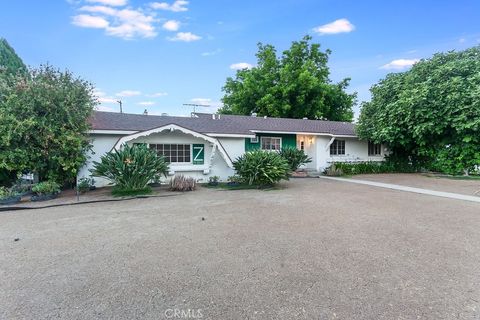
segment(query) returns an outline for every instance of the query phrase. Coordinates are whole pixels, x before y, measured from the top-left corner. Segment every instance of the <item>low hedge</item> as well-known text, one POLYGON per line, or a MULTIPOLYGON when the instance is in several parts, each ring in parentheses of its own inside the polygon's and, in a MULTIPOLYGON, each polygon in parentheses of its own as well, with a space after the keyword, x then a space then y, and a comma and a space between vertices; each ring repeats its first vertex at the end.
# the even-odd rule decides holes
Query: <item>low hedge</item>
POLYGON ((416 172, 415 168, 407 164, 401 164, 390 162, 377 162, 369 161, 367 162, 357 162, 353 163, 347 162, 335 162, 335 167, 341 171, 345 175, 367 174, 390 173, 407 173, 416 172))

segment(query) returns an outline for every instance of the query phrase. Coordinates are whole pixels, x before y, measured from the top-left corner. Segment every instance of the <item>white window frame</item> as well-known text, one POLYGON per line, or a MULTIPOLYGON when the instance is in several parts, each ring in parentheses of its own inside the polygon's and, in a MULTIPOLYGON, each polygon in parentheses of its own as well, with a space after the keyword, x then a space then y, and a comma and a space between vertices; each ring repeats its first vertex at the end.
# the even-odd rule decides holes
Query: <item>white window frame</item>
POLYGON ((259 137, 257 136, 253 137, 255 138, 250 138, 250 143, 254 143, 255 144, 259 143, 259 137))
MULTIPOLYGON (((193 163, 193 144, 185 143, 149 143, 148 146, 150 149, 150 145, 189 145, 190 153, 190 161, 188 162, 168 162, 169 164, 178 165, 192 165, 193 163)), ((178 158, 178 152, 177 154, 177 160, 178 158)), ((156 147, 154 150, 156 151, 156 147)))
POLYGON ((378 157, 382 156, 382 144, 377 144, 370 141, 368 141, 367 148, 367 153, 369 157, 378 157), (372 153, 370 153, 370 147, 371 145, 374 152, 372 153), (378 146, 378 149, 379 153, 376 153, 377 149, 378 146))
POLYGON ((346 140, 336 139, 331 143, 330 148, 330 156, 345 156, 346 154, 346 140), (338 143, 341 143, 339 142, 343 142, 344 147, 343 149, 343 153, 340 154, 338 151, 339 150, 338 143), (332 153, 332 146, 334 146, 335 153, 332 153))
MULTIPOLYGON (((261 150, 270 151, 281 151, 282 147, 282 137, 266 136, 262 136, 260 140, 260 148, 261 150), (279 149, 263 149, 263 141, 266 139, 278 139, 279 141, 279 149)), ((273 143, 270 143, 270 147, 272 144, 273 143)))

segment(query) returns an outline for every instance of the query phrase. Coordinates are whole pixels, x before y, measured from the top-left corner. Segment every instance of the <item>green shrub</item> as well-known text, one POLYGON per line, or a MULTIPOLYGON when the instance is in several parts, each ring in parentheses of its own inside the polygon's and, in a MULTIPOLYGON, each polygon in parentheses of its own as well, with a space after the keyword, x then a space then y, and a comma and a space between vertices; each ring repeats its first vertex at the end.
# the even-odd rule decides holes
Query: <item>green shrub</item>
POLYGON ((341 162, 337 162, 333 164, 336 168, 341 170, 344 175, 368 174, 389 173, 402 173, 415 172, 417 171, 413 165, 403 162, 395 162, 386 160, 388 161, 376 162, 371 161, 367 162, 357 162, 353 163, 341 162))
POLYGON ((146 195, 152 193, 152 190, 150 186, 148 186, 142 189, 128 189, 115 186, 112 190, 112 195, 116 197, 128 197, 128 196, 132 197, 140 195, 146 195))
POLYGON ((213 176, 209 177, 209 184, 214 184, 212 185, 218 184, 218 183, 220 179, 220 177, 218 176, 213 176))
POLYGON ((186 177, 182 175, 179 175, 174 177, 174 178, 170 180, 170 190, 173 191, 194 191, 196 188, 196 181, 194 178, 190 177, 186 177))
POLYGON ((139 144, 134 146, 123 145, 121 150, 114 150, 101 157, 100 162, 94 162, 94 167, 91 171, 93 176, 105 178, 115 184, 115 192, 120 194, 122 190, 130 194, 137 191, 143 191, 147 192, 149 182, 158 180, 162 175, 166 177, 169 167, 163 156, 159 156, 152 150, 145 145, 139 144))
POLYGON ((4 200, 18 195, 19 194, 12 189, 13 188, 8 188, 1 186, 0 187, 0 200, 4 200))
POLYGON ((57 183, 53 181, 45 181, 37 184, 32 187, 32 192, 36 193, 38 195, 42 195, 55 194, 60 192, 60 185, 57 183))
POLYGON ((277 153, 273 152, 258 150, 248 152, 236 159, 237 160, 233 164, 237 174, 241 177, 242 182, 247 184, 261 186, 272 185, 283 179, 288 180, 291 171, 288 162, 277 153))
POLYGON ((304 151, 292 147, 288 147, 283 149, 279 153, 281 157, 283 157, 288 162, 291 171, 296 171, 300 166, 304 164, 309 163, 313 160, 312 159, 306 155, 304 151))
POLYGON ((84 193, 88 191, 93 187, 95 182, 93 178, 89 178, 83 177, 78 181, 77 188, 80 193, 84 193))
POLYGON ((328 176, 340 176, 344 175, 344 174, 342 169, 337 167, 335 163, 334 163, 326 169, 324 173, 328 176))
POLYGON ((242 181, 241 177, 237 175, 232 175, 234 176, 229 176, 227 179, 228 183, 233 184, 238 184, 242 182, 242 181))

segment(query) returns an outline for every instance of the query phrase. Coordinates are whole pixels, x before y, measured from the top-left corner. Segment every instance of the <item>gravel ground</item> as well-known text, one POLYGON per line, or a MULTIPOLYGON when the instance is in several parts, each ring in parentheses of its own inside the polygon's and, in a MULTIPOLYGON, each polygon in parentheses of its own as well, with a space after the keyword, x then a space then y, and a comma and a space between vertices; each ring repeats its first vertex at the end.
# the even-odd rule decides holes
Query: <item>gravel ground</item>
POLYGON ((475 195, 480 196, 480 179, 474 179, 468 180, 448 178, 437 176, 418 174, 366 174, 362 175, 356 175, 351 177, 352 179, 356 179, 387 183, 395 184, 412 187, 423 188, 432 190, 456 193, 468 195, 475 195))
POLYGON ((174 197, 156 198, 0 213, 0 319, 303 319, 480 319, 480 205, 473 203, 319 179, 295 179, 284 184, 285 189, 269 191, 227 191, 204 189, 174 197))

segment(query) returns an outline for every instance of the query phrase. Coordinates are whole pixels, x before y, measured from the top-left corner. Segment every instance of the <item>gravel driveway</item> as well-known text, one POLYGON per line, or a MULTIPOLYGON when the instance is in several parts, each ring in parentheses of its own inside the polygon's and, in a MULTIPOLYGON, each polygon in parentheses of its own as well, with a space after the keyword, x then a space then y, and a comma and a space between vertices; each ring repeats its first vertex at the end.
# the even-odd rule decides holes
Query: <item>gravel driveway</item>
POLYGON ((388 319, 478 319, 480 315, 480 208, 479 204, 371 187, 318 179, 296 179, 284 184, 285 189, 270 191, 227 191, 204 189, 173 197, 142 199, 128 201, 0 213, 0 319, 388 319))

